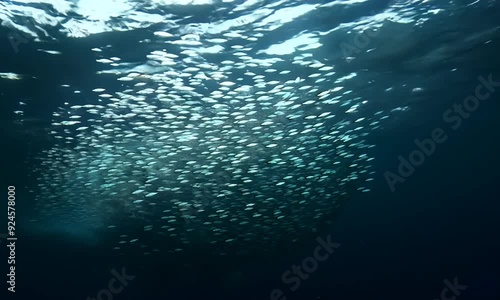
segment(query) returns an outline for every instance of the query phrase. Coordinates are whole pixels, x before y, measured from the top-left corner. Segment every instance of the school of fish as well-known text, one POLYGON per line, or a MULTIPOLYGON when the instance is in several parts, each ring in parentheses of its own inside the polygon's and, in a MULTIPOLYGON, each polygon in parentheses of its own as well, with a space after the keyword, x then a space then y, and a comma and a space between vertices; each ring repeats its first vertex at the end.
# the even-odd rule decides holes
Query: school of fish
MULTIPOLYGON (((258 43, 267 33, 320 6, 307 4, 277 9, 275 3, 255 9, 253 13, 230 20, 215 22, 218 26, 171 22, 138 43, 149 51, 142 62, 130 61, 117 55, 112 45, 91 49, 102 68, 96 76, 115 76, 115 86, 94 86, 94 100, 89 103, 74 103, 70 100, 54 112, 49 134, 56 143, 36 156, 38 164, 32 168, 38 180, 36 191, 36 215, 31 221, 36 230, 63 232, 76 236, 113 236, 113 250, 124 252, 137 249, 145 255, 191 251, 201 248, 220 256, 275 249, 284 242, 292 244, 305 236, 316 235, 321 226, 328 224, 354 191, 368 192, 374 176, 370 151, 374 146, 366 141, 367 135, 381 127, 381 121, 389 117, 386 110, 363 114, 363 107, 371 100, 359 96, 345 84, 357 80, 358 73, 339 75, 329 59, 316 54, 322 32, 302 32, 280 44, 264 48, 258 43), (278 13, 284 13, 287 18, 278 18, 278 13)), ((75 95, 82 92, 70 85, 62 85, 62 89, 74 89, 75 95)))

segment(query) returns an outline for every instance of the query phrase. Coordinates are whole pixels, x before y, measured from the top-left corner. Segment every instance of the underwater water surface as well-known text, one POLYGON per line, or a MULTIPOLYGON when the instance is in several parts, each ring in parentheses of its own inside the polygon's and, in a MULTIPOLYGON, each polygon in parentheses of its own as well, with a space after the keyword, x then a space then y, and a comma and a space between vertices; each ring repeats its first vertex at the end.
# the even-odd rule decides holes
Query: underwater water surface
POLYGON ((203 1, 101 1, 2 1, 0 85, 3 141, 3 185, 16 187, 16 293, 7 291, 7 297, 54 299, 213 299, 220 298, 271 299, 359 299, 364 298, 499 299, 497 169, 499 61, 496 57, 500 39, 499 4, 492 0, 466 1, 203 1))

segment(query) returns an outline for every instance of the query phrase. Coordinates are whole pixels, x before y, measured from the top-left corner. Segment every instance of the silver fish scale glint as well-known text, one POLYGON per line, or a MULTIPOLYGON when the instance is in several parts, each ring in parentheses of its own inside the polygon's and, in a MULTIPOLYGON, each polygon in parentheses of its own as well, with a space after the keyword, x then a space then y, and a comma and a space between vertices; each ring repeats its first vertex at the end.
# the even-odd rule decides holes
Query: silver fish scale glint
POLYGON ((42 166, 35 170, 39 184, 36 205, 37 217, 33 222, 40 228, 48 228, 45 224, 104 233, 116 237, 114 248, 119 252, 137 249, 148 255, 158 252, 182 252, 198 246, 208 247, 218 254, 225 255, 246 249, 258 251, 275 247, 283 240, 296 241, 306 234, 315 234, 338 210, 349 197, 349 190, 369 191, 368 182, 372 180, 370 144, 365 141, 368 133, 379 128, 384 113, 361 113, 368 101, 348 87, 358 74, 338 75, 329 60, 314 50, 321 45, 312 44, 290 54, 280 53, 276 46, 265 49, 258 44, 266 28, 271 31, 277 23, 265 19, 255 20, 245 19, 238 29, 222 30, 221 25, 234 26, 221 21, 207 27, 203 24, 193 27, 182 25, 154 33, 154 40, 142 40, 140 45, 149 50, 142 64, 113 56, 112 47, 94 48, 96 61, 104 66, 99 75, 117 77, 114 87, 98 86, 93 89, 95 104, 68 103, 54 112, 50 135, 58 142, 38 156, 42 166))

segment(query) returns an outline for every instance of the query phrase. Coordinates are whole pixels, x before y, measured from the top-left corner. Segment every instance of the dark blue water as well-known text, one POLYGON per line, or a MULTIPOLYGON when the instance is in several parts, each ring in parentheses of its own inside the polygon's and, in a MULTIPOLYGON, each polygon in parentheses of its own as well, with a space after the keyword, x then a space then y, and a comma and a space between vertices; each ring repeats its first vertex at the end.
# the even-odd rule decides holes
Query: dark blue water
MULTIPOLYGON (((396 299, 437 299, 444 287, 443 280, 458 277, 460 283, 469 286, 460 297, 464 299, 498 299, 500 278, 498 253, 500 246, 498 235, 500 206, 498 200, 499 137, 497 120, 498 102, 490 101, 457 133, 450 136, 449 142, 440 146, 432 157, 404 184, 394 193, 390 192, 382 176, 378 176, 373 192, 357 196, 349 203, 331 230, 332 237, 343 245, 305 281, 297 292, 286 292, 290 299, 356 299, 373 298, 396 299)), ((196 267, 184 268, 182 262, 146 262, 125 260, 115 257, 107 250, 56 240, 40 240, 25 237, 18 244, 18 296, 48 299, 82 299, 99 291, 111 278, 110 269, 125 267, 138 278, 115 299, 192 299, 238 298, 243 299, 268 299, 270 291, 276 288, 287 289, 280 279, 282 273, 311 254, 316 244, 288 257, 275 257, 272 264, 262 264, 243 270, 244 280, 237 288, 227 289, 221 279, 235 274, 220 274, 217 264, 203 261, 203 253, 193 258, 196 267)), ((399 131, 380 137, 377 150, 385 159, 378 162, 377 168, 382 172, 389 166, 394 169, 397 155, 414 149, 411 137, 427 137, 433 127, 421 125, 416 127, 403 122, 399 131)), ((20 144, 8 144, 2 149, 9 160, 3 169, 8 171, 8 180, 14 181, 23 179, 23 174, 15 162, 22 159, 22 149, 17 148, 20 144)), ((21 190, 18 197, 24 201, 24 194, 21 190)))
MULTIPOLYGON (((312 254, 317 244, 313 241, 297 249, 288 249, 285 255, 261 258, 234 271, 225 259, 215 260, 201 252, 184 256, 184 260, 173 259, 167 256, 153 259, 116 255, 105 243, 96 245, 90 241, 62 240, 57 235, 40 237, 19 229, 17 247, 16 294, 8 293, 1 299, 92 299, 113 277, 111 270, 126 268, 127 273, 136 277, 113 299, 269 299, 272 290, 280 288, 288 299, 440 299, 446 280, 453 282, 454 278, 467 287, 456 299, 500 299, 500 242, 498 237, 500 208, 498 185, 500 162, 499 108, 500 92, 494 93, 455 131, 442 121, 443 112, 472 93, 477 85, 477 76, 491 74, 499 81, 498 39, 486 45, 476 48, 461 62, 459 75, 446 77, 439 68, 423 71, 422 82, 432 81, 442 88, 428 91, 410 111, 396 120, 386 130, 371 134, 368 139, 378 146, 374 150, 376 175, 371 192, 354 194, 329 230, 333 240, 341 245, 329 259, 319 263, 318 269, 293 293, 281 280, 282 273, 312 254), (408 156, 415 148, 414 139, 427 139, 436 127, 445 128, 449 140, 437 146, 435 152, 392 194, 383 175, 398 168, 398 155, 408 156)), ((19 218, 30 215, 32 196, 24 187, 35 184, 34 179, 27 176, 32 165, 23 163, 35 152, 51 144, 43 137, 51 114, 57 106, 74 96, 53 88, 57 84, 68 83, 86 91, 98 85, 109 86, 116 82, 93 82, 92 78, 98 67, 89 54, 81 49, 115 41, 116 49, 146 32, 139 30, 109 37, 105 34, 77 41, 71 40, 58 42, 51 47, 69 54, 52 59, 38 53, 34 44, 27 44, 20 55, 12 55, 7 39, 0 42, 1 60, 0 71, 30 74, 38 78, 6 83, 0 81, 2 133, 2 164, 1 189, 13 184, 19 187, 17 191, 19 218), (18 100, 31 103, 25 115, 38 125, 23 133, 12 124, 11 112, 18 100)), ((7 253, 3 239, 0 259, 3 275, 7 253)), ((78 96, 79 102, 92 101, 85 92, 78 96)), ((406 75, 395 66, 394 77, 406 75)), ((6 290, 4 275, 1 289, 6 290)))

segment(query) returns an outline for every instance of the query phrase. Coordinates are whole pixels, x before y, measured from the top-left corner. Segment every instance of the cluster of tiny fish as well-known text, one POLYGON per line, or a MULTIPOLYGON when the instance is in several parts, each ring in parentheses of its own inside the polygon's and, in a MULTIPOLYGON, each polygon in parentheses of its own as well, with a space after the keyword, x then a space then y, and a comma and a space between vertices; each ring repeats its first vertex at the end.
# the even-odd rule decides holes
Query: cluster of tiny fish
MULTIPOLYGON (((306 234, 315 234, 322 223, 329 220, 348 197, 349 190, 369 191, 368 184, 373 179, 371 145, 365 141, 368 133, 380 127, 380 121, 387 117, 381 112, 362 116, 361 109, 369 100, 356 97, 354 91, 345 88, 344 82, 356 79, 356 73, 338 77, 333 66, 306 51, 294 56, 273 56, 256 55, 252 48, 252 36, 245 37, 246 43, 228 45, 223 55, 210 55, 196 47, 209 43, 193 33, 179 34, 154 32, 161 42, 147 42, 153 48, 144 64, 132 66, 118 57, 105 55, 108 48, 95 48, 96 61, 110 66, 103 73, 116 75, 121 90, 113 90, 109 87, 95 87, 95 104, 68 103, 53 114, 53 120, 50 134, 56 142, 39 156, 40 164, 34 169, 39 180, 36 203, 37 216, 34 222, 40 226, 51 223, 69 227, 84 223, 92 230, 103 231, 116 237, 115 249, 121 252, 134 247, 147 255, 157 252, 183 252, 196 246, 209 247, 220 256, 246 249, 250 251, 271 249, 283 241, 294 242, 306 234)), ((240 36, 224 36, 226 42, 230 38, 242 40, 240 36)), ((221 38, 211 43, 224 43, 221 38)))

